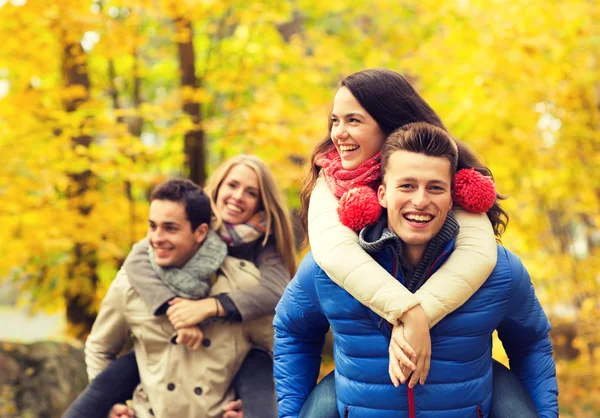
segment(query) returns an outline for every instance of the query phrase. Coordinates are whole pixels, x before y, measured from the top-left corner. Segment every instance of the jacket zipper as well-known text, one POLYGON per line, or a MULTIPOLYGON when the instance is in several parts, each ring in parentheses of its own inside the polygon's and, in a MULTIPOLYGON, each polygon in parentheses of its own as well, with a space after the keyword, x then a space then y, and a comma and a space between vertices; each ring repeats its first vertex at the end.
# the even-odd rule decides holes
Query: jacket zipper
POLYGON ((414 397, 414 388, 409 388, 408 386, 408 400, 409 418, 416 418, 415 398, 414 397))
MULTIPOLYGON (((407 384, 408 406, 409 414, 409 418, 416 418, 415 402, 414 393, 414 389, 408 387, 408 382, 407 384)), ((393 264, 393 276, 396 277, 397 275, 397 262, 396 257, 394 257, 393 264)), ((391 331, 393 327, 388 321, 388 325, 390 329, 391 331)))

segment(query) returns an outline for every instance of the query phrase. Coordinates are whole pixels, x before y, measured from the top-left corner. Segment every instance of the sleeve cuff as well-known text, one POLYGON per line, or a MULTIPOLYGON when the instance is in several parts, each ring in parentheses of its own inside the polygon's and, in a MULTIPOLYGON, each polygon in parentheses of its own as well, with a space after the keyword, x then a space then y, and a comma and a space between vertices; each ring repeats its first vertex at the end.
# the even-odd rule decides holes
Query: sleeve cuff
POLYGON ((230 297, 227 294, 224 293, 214 296, 220 303, 223 306, 226 316, 221 318, 235 322, 241 322, 242 318, 240 313, 238 309, 230 297))

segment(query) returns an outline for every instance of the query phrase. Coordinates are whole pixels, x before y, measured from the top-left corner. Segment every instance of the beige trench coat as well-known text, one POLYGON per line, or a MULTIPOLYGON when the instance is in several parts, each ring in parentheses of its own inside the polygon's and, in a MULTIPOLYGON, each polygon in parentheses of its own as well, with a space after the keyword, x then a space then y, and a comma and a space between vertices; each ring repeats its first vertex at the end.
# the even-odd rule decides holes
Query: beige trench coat
MULTIPOLYGON (((177 333, 166 316, 153 316, 147 306, 130 284, 126 274, 122 268, 111 285, 101 305, 99 313, 85 345, 86 363, 90 381, 106 368, 123 348, 130 334, 133 338, 141 381, 134 394, 133 405, 137 418, 187 418, 222 418, 224 405, 234 398, 231 383, 245 356, 254 344, 272 349, 273 345, 272 316, 241 323, 236 323, 220 320, 201 326, 205 338, 199 351, 191 351, 186 347, 170 342, 177 333)), ((257 284, 260 277, 258 269, 251 263, 227 256, 211 290, 211 295, 243 289, 257 284)))

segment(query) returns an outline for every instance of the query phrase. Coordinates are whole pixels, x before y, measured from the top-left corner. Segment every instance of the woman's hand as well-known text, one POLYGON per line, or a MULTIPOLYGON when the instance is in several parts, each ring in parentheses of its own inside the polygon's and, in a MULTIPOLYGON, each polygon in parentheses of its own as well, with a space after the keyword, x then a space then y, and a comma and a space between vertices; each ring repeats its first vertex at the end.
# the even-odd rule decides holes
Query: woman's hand
POLYGON ((232 401, 228 403, 224 409, 225 411, 223 418, 243 418, 244 414, 243 413, 242 404, 242 400, 237 399, 239 400, 232 401))
POLYGON ((214 298, 210 298, 197 300, 190 300, 177 297, 168 302, 170 306, 166 313, 169 320, 176 329, 184 328, 196 325, 211 317, 216 315, 217 309, 214 298))
POLYGON ((404 336, 404 325, 400 323, 393 328, 389 349, 389 374, 393 384, 396 388, 400 384, 404 384, 411 372, 416 368, 410 357, 415 357, 416 353, 408 343, 404 336))
POLYGON ((410 360, 414 363, 415 367, 409 382, 409 387, 412 388, 418 383, 424 384, 430 369, 431 349, 431 338, 430 334, 429 321, 424 311, 419 304, 404 313, 400 319, 404 325, 403 334, 406 341, 414 351, 414 355, 410 356, 410 360))

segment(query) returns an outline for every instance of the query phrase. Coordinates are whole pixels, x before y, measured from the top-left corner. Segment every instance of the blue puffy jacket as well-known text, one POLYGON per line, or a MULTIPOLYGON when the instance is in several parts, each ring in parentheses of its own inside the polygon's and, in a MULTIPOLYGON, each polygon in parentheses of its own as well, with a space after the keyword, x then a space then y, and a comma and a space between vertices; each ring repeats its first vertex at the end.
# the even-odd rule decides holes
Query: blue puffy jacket
MULTIPOLYGON (((548 335, 550 325, 536 297, 528 274, 518 257, 499 245, 497 266, 484 285, 462 306, 431 329, 432 347, 431 368, 425 385, 418 385, 410 391, 405 384, 395 389, 388 375, 390 326, 331 280, 316 264, 311 254, 306 256, 275 310, 275 377, 280 417, 297 417, 304 402, 316 384, 325 336, 331 325, 334 335, 335 378, 338 407, 341 417, 413 418, 488 417, 491 409, 492 377, 492 332, 497 330, 510 360, 511 370, 518 375, 532 397, 541 417, 558 417, 557 384, 551 343, 548 335)), ((389 248, 375 255, 375 260, 401 281, 401 271, 396 271, 394 252, 389 248)), ((432 272, 445 260, 440 256, 432 272)), ((452 241, 443 254, 451 253, 452 241)))

